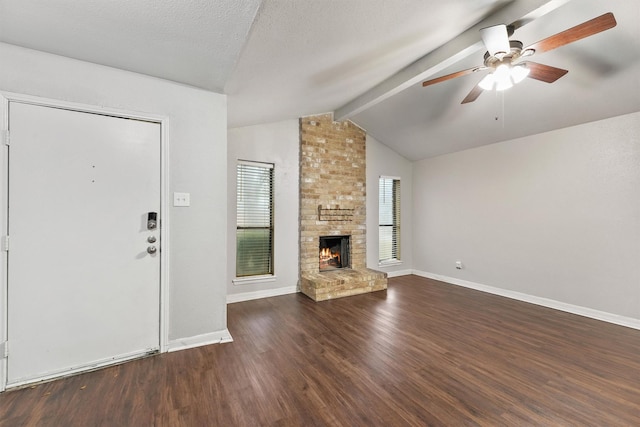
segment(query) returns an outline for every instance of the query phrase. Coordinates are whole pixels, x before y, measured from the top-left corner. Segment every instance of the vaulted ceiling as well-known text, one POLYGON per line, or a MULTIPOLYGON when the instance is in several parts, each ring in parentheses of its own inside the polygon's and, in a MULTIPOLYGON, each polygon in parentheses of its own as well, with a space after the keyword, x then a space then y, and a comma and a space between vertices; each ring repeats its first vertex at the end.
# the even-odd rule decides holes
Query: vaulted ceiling
POLYGON ((640 110, 640 2, 633 0, 294 0, 1 0, 0 5, 0 42, 16 45, 157 77, 228 95, 230 128, 332 111, 337 119, 350 118, 373 136, 407 158, 415 160, 640 110), (570 72, 553 84, 528 79, 503 93, 486 92, 471 104, 459 104, 482 76, 478 73, 423 88, 421 81, 482 64, 484 50, 478 29, 491 25, 518 22, 520 26, 513 37, 527 45, 609 11, 613 12, 619 25, 612 29, 535 57, 535 61, 566 69, 570 72))

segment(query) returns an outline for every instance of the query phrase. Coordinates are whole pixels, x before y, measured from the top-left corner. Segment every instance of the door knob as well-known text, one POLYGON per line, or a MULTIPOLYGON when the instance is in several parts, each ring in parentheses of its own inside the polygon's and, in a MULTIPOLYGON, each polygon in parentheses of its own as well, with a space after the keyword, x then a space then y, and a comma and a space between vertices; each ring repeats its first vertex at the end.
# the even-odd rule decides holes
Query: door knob
POLYGON ((147 240, 149 244, 150 243, 155 243, 156 241, 156 237, 154 236, 149 236, 147 240))
POLYGON ((148 246, 147 248, 147 252, 150 254, 155 254, 157 252, 157 248, 154 246, 148 246))

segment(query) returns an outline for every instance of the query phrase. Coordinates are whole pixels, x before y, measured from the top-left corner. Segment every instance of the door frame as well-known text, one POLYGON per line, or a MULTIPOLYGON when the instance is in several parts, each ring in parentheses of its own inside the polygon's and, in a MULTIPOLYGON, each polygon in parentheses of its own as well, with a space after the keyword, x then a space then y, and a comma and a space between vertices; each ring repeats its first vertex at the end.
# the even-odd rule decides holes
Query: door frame
MULTIPOLYGON (((4 91, 0 91, 0 236, 6 236, 8 231, 9 208, 8 203, 9 154, 10 138, 8 133, 9 123, 9 106, 12 101, 39 106, 56 108, 86 113, 99 114, 119 118, 139 120, 160 124, 160 199, 161 241, 160 264, 159 348, 161 353, 169 351, 169 295, 170 219, 169 166, 169 120, 167 116, 117 109, 21 94, 4 91)), ((8 257, 2 240, 0 251, 0 386, 0 393, 6 389, 9 344, 7 346, 8 324, 8 257)), ((107 362, 90 368, 93 369, 111 364, 107 362)), ((83 370, 69 372, 71 373, 82 372, 83 370)))

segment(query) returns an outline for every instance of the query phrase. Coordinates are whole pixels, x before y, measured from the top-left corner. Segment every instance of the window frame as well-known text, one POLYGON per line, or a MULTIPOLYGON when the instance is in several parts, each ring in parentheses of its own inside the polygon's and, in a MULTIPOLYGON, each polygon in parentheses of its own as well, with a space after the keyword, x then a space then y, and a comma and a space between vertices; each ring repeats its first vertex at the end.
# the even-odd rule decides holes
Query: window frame
POLYGON ((378 260, 379 266, 398 264, 402 263, 401 252, 401 178, 396 176, 390 176, 380 175, 378 182, 378 260), (390 186, 391 190, 392 203, 391 210, 391 224, 381 222, 383 197, 388 194, 385 187, 390 186), (391 227, 391 258, 383 258, 381 240, 381 232, 384 226, 386 228, 391 227), (391 181, 390 185, 387 181, 391 181))
POLYGON ((239 283, 251 281, 258 281, 275 277, 275 225, 275 163, 244 160, 238 159, 236 165, 236 255, 235 278, 234 283, 239 283), (269 208, 268 213, 270 224, 268 225, 255 226, 239 225, 239 217, 240 213, 239 202, 241 199, 241 191, 240 170, 243 166, 257 168, 269 169, 269 208), (269 236, 268 261, 268 266, 265 271, 250 273, 240 271, 239 264, 242 259, 247 257, 240 256, 239 233, 242 230, 269 230, 269 236))

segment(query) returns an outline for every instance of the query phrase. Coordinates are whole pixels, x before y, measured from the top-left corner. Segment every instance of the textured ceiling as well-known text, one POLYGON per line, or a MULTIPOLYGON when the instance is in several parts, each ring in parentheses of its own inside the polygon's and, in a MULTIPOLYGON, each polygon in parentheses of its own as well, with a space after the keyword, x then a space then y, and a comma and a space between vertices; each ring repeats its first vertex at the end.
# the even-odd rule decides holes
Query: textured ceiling
POLYGON ((166 79, 214 91, 221 92, 235 66, 260 4, 260 0, 6 0, 0 0, 0 41, 7 43, 166 79))
POLYGON ((0 41, 91 62, 132 71, 222 93, 228 94, 230 127, 264 123, 335 110, 337 118, 350 117, 373 136, 409 159, 414 160, 621 114, 640 110, 640 0, 629 0, 289 0, 0 0, 0 41), (502 94, 484 93, 475 103, 460 105, 462 99, 481 77, 474 74, 422 89, 421 80, 481 64, 483 51, 478 31, 479 27, 525 19, 513 38, 528 44, 611 10, 619 22, 616 28, 536 57, 536 61, 567 69, 570 73, 551 85, 529 79, 502 94))
POLYGON ((504 0, 319 0, 311 1, 265 0, 260 11, 237 67, 226 87, 229 98, 229 123, 231 127, 323 112, 333 111, 474 24, 506 1, 504 0))

